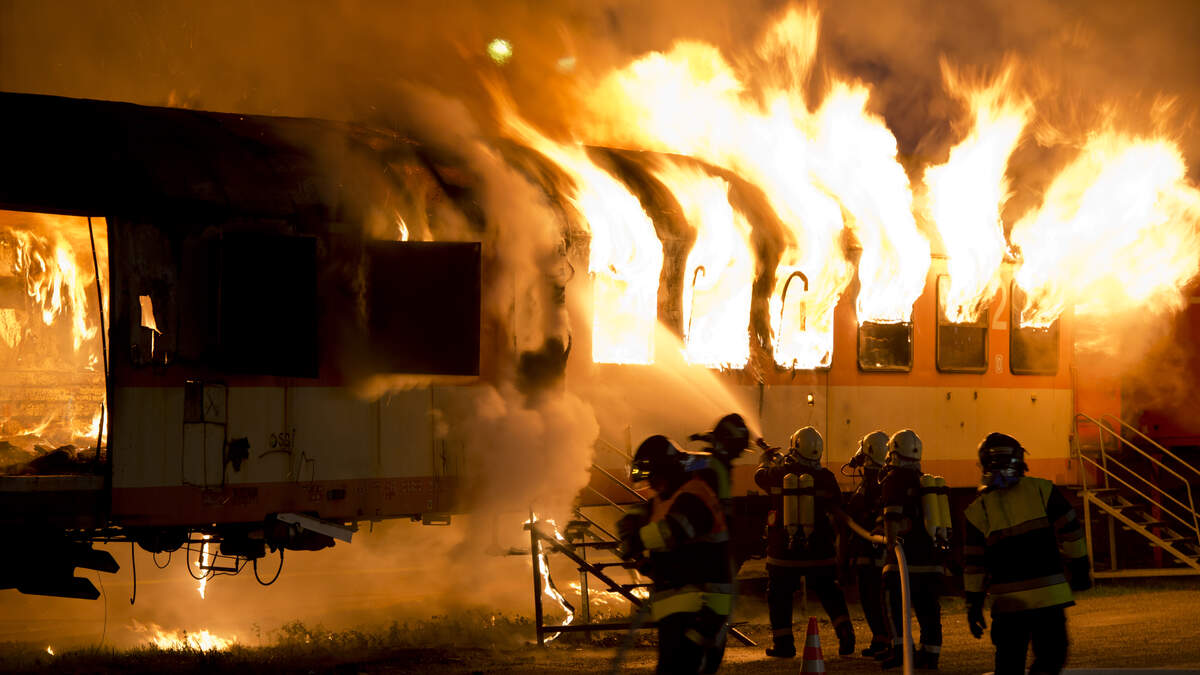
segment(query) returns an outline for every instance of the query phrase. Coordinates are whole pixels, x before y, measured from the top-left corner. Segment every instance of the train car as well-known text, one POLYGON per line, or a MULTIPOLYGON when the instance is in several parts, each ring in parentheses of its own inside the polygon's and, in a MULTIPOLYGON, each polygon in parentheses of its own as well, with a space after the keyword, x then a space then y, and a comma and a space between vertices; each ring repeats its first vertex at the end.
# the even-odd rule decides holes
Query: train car
MULTIPOLYGON (((471 507, 463 495, 465 440, 457 426, 477 387, 518 362, 536 362, 512 345, 516 328, 484 317, 483 296, 494 273, 483 247, 484 220, 470 167, 406 138, 354 125, 314 120, 258 117, 2 93, 0 119, 10 138, 0 181, 0 223, 11 232, 32 232, 50 256, 73 244, 57 269, 75 268, 74 321, 50 321, 15 261, 0 271, 4 372, 6 475, 0 475, 0 518, 25 544, 0 567, 0 588, 74 597, 96 597, 91 582, 72 576, 76 566, 115 572, 115 561, 90 547, 95 540, 132 540, 151 552, 172 550, 204 538, 225 555, 254 560, 277 548, 318 549, 349 538, 357 522, 403 517, 439 524, 471 507), (403 242, 407 225, 385 206, 413 202, 432 222, 448 203, 457 215, 453 236, 403 242)), ((797 427, 812 424, 826 437, 825 462, 835 470, 850 459, 862 434, 911 427, 925 440, 925 469, 964 489, 976 484, 975 446, 987 432, 1004 430, 1023 439, 1034 473, 1071 483, 1070 445, 1075 411, 1120 412, 1120 391, 1076 360, 1069 313, 1047 328, 1022 328, 1014 319, 1022 306, 1008 263, 1000 289, 976 324, 949 324, 939 306, 947 263, 936 252, 909 322, 861 323, 856 314, 857 281, 834 300, 832 348, 820 367, 784 367, 771 358, 770 274, 759 264, 744 314, 747 363, 705 368, 680 361, 681 339, 692 328, 686 288, 703 275, 686 262, 695 240, 676 195, 650 171, 663 157, 591 147, 585 153, 644 208, 662 250, 647 316, 662 357, 656 365, 605 364, 593 348, 601 316, 574 316, 565 345, 547 356, 549 370, 602 383, 617 394, 653 393, 666 377, 678 377, 651 406, 623 405, 602 414, 591 488, 582 498, 628 499, 627 486, 617 484, 637 440, 657 432, 683 439, 731 408, 743 411, 769 443, 782 444, 797 427), (698 407, 684 394, 712 394, 698 407)), ((543 190, 562 217, 564 267, 588 270, 594 230, 572 213, 571 181, 547 152, 508 148, 507 161, 543 190)), ((724 182, 754 231, 760 254, 774 217, 753 185, 719 168, 669 157, 724 182)), ((546 280, 556 295, 594 297, 606 289, 593 273, 546 280)), ((735 475, 738 493, 752 492, 753 457, 745 457, 735 475)), ((814 302, 800 273, 791 302, 814 302)), ((6 242, 15 260, 33 250, 13 236, 6 242)))

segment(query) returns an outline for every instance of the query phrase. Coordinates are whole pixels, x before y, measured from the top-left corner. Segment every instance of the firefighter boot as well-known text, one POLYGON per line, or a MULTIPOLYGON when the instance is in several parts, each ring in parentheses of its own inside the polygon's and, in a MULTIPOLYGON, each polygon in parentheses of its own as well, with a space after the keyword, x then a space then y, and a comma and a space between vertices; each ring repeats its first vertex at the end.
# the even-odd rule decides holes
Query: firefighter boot
POLYGON ((839 656, 847 656, 853 654, 855 647, 855 636, 852 624, 848 620, 837 625, 835 631, 839 641, 839 656))
POLYGON ((869 646, 861 652, 861 656, 874 658, 884 654, 890 649, 890 643, 886 641, 882 641, 873 639, 869 646))
POLYGON ((781 658, 793 658, 796 654, 796 650, 793 635, 784 636, 780 635, 773 638, 773 646, 765 650, 766 656, 781 658))
POLYGON ((882 653, 883 657, 875 656, 879 661, 882 670, 886 670, 899 667, 903 665, 903 649, 901 645, 892 645, 888 650, 882 653))
POLYGON ((917 651, 914 656, 914 667, 918 669, 937 670, 938 667, 939 653, 926 651, 923 647, 917 651))

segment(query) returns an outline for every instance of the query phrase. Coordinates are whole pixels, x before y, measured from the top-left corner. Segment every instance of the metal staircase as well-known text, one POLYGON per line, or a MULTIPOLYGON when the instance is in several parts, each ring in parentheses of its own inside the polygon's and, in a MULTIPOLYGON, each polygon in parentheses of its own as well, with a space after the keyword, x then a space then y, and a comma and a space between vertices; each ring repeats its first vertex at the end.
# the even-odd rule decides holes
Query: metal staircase
MULTIPOLYGON (((538 519, 532 514, 525 527, 529 532, 534 584, 535 631, 539 647, 562 632, 622 631, 654 627, 644 606, 648 598, 649 583, 621 583, 609 576, 609 570, 616 568, 632 570, 634 565, 617 557, 614 552, 619 543, 618 538, 584 511, 584 507, 576 504, 572 519, 560 534, 552 522, 538 519), (573 614, 564 625, 548 626, 544 623, 543 596, 558 593, 548 578, 549 565, 546 556, 550 552, 562 554, 576 564, 580 576, 581 622, 573 622, 573 614), (591 579, 597 580, 611 593, 621 595, 637 611, 625 622, 591 622, 591 579), (607 560, 588 560, 590 550, 595 558, 607 553, 607 560)), ((589 485, 584 489, 601 500, 601 504, 590 508, 614 509, 623 515, 628 512, 626 506, 646 503, 647 499, 620 478, 597 464, 592 464, 593 475, 604 477, 630 499, 624 505, 589 485)), ((597 448, 610 450, 631 462, 629 453, 601 439, 597 448)), ((731 625, 730 634, 745 645, 754 646, 755 642, 731 625)), ((569 611, 574 611, 560 599, 569 611)))
POLYGON ((1075 416, 1072 455, 1078 462, 1080 494, 1083 500, 1084 522, 1089 557, 1093 562, 1096 578, 1185 575, 1200 574, 1200 521, 1193 492, 1200 481, 1200 470, 1182 459, 1132 426, 1110 414, 1097 419, 1081 413, 1075 416), (1171 558, 1155 553, 1153 566, 1122 568, 1118 561, 1119 543, 1125 532, 1133 532, 1171 558), (1096 561, 1092 508, 1098 509, 1097 516, 1107 516, 1107 561, 1096 561), (1095 443, 1083 446, 1080 427, 1093 427, 1095 443))

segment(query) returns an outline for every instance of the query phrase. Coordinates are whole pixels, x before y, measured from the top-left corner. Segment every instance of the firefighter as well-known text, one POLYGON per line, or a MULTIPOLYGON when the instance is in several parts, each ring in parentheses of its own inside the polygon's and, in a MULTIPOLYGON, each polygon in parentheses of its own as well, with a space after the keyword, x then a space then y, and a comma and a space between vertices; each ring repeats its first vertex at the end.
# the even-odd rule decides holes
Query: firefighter
POLYGON ((940 598, 945 571, 942 561, 944 553, 925 525, 927 516, 936 517, 931 513, 927 514, 922 502, 921 487, 922 442, 914 431, 906 429, 896 432, 889 440, 885 464, 880 474, 881 529, 886 538, 888 552, 883 571, 885 600, 883 607, 888 616, 891 630, 891 650, 880 664, 885 669, 901 666, 903 653, 903 608, 899 565, 894 552, 894 544, 901 543, 908 567, 911 604, 920 628, 920 645, 913 658, 916 668, 937 669, 942 642, 940 598))
POLYGON ((791 438, 787 455, 777 459, 767 455, 755 474, 755 482, 772 497, 772 509, 768 517, 767 538, 768 606, 774 644, 765 651, 768 656, 786 658, 795 657, 796 651, 792 627, 793 596, 803 580, 814 590, 833 624, 839 641, 839 654, 848 655, 854 651, 855 637, 844 596, 837 580, 836 530, 830 513, 841 509, 841 492, 833 473, 820 464, 824 440, 815 428, 808 426, 796 431, 791 438))
POLYGON ((730 513, 732 490, 732 463, 748 448, 750 441, 750 432, 744 420, 739 414, 732 413, 721 418, 715 426, 712 432, 691 435, 690 440, 705 441, 709 446, 709 452, 712 458, 711 467, 715 475, 718 496, 725 508, 727 517, 730 513))
POLYGON ((1026 654, 1031 641, 1034 657, 1029 673, 1059 673, 1066 663, 1068 642, 1064 609, 1074 604, 1071 592, 1091 588, 1090 568, 1082 529, 1069 502, 1050 481, 1025 475, 1024 449, 1016 439, 1002 433, 990 433, 977 449, 983 472, 979 496, 966 510, 964 588, 966 592, 968 624, 973 637, 981 638, 986 626, 983 616, 985 593, 992 596, 991 639, 996 648, 994 672, 1000 675, 1025 672, 1026 654), (1059 545, 1066 559, 1065 571, 1059 545))
POLYGON ((723 655, 728 618, 732 607, 732 575, 724 513, 713 489, 699 471, 689 471, 692 454, 683 452, 672 440, 657 434, 646 439, 637 449, 630 473, 633 482, 648 481, 655 492, 646 512, 626 515, 617 523, 621 542, 618 552, 623 558, 644 562, 641 569, 655 581, 649 601, 651 617, 658 625, 658 673, 715 673, 723 655))
MULTIPOLYGON (((882 546, 858 536, 848 536, 846 550, 847 562, 853 569, 865 618, 872 633, 872 639, 868 648, 862 651, 863 656, 885 658, 890 650, 891 636, 883 612, 882 570, 885 550, 882 546)), ((882 431, 874 431, 861 438, 857 451, 848 464, 849 468, 861 470, 861 482, 847 504, 847 515, 865 530, 872 530, 879 516, 879 473, 884 464, 889 440, 887 434, 882 431)))

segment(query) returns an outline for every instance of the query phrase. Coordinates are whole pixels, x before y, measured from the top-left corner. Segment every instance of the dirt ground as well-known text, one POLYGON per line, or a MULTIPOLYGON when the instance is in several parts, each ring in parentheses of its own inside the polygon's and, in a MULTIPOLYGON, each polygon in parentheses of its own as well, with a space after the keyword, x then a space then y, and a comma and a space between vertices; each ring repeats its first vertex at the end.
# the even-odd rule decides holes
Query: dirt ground
MULTIPOLYGON (((146 652, 75 652, 56 657, 0 658, 0 670, 80 672, 281 672, 324 673, 478 673, 653 672, 655 654, 648 633, 642 633, 637 645, 627 651, 619 666, 614 662, 620 635, 598 636, 590 643, 581 635, 565 636, 541 649, 533 645, 487 649, 475 647, 389 647, 385 642, 362 650, 349 647, 322 649, 240 648, 231 653, 146 652)), ((1121 668, 1200 669, 1200 579, 1168 582, 1110 583, 1079 597, 1077 606, 1067 610, 1072 648, 1068 666, 1072 669, 1121 668)), ((961 598, 943 598, 944 645, 940 671, 954 673, 982 673, 991 670, 991 646, 987 639, 975 640, 968 633, 961 598)), ((762 605, 748 598, 741 604, 741 614, 750 620, 740 626, 759 646, 730 645, 721 672, 731 673, 799 672, 802 661, 769 659, 761 651, 769 636, 762 605)), ((832 628, 814 601, 807 608, 818 613, 826 671, 833 673, 866 673, 879 671, 876 662, 860 657, 839 658, 832 628)), ((866 643, 868 633, 858 605, 851 607, 859 642, 866 643)), ((807 623, 806 614, 797 610, 798 639, 807 623)))

